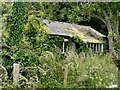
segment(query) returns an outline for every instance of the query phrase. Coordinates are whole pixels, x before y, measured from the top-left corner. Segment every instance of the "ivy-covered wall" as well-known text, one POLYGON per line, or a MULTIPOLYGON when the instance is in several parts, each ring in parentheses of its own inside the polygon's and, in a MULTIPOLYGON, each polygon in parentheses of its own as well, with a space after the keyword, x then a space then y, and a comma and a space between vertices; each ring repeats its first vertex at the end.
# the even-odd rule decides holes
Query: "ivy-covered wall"
POLYGON ((68 39, 67 43, 66 41, 65 43, 65 47, 67 51, 71 51, 71 49, 73 49, 74 46, 74 48, 77 53, 83 52, 87 52, 89 49, 87 43, 86 43, 79 38, 80 37, 75 36, 71 38, 70 37, 60 36, 51 36, 50 34, 49 40, 49 44, 54 46, 54 45, 58 47, 62 50, 62 46, 64 41, 64 39, 68 39), (73 47, 73 42, 75 45, 75 47, 74 45, 73 47))

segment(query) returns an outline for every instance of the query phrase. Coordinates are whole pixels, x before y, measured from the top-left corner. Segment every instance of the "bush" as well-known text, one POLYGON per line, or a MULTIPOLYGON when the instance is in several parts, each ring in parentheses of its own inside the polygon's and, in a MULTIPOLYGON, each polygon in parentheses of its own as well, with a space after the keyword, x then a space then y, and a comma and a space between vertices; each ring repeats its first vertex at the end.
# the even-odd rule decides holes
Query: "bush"
MULTIPOLYGON (((13 84, 9 85, 5 85, 9 87, 10 86, 22 88, 45 88, 49 87, 52 88, 56 88, 54 87, 60 88, 64 87, 63 84, 64 75, 63 74, 65 68, 68 67, 68 79, 67 83, 68 83, 67 87, 70 88, 105 88, 109 86, 110 85, 116 84, 118 83, 117 78, 118 80, 118 72, 117 68, 110 58, 109 54, 106 54, 101 56, 97 54, 91 54, 91 55, 83 53, 77 54, 78 53, 69 52, 65 54, 64 58, 62 58, 62 54, 56 52, 57 54, 54 54, 55 52, 45 51, 39 56, 39 60, 38 65, 23 67, 25 68, 24 75, 22 72, 23 77, 27 79, 27 80, 21 78, 19 82, 18 86, 14 86, 13 84), (58 56, 61 56, 61 58, 56 57, 58 56)), ((11 82, 7 83, 10 84, 10 83, 11 82)))

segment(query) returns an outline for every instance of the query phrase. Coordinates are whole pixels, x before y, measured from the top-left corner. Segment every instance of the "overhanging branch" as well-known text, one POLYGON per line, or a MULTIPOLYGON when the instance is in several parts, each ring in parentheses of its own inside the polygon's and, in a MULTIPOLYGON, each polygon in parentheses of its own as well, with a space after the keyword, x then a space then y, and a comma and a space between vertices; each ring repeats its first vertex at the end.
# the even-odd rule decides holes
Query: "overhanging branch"
POLYGON ((93 14, 91 14, 91 17, 97 18, 101 20, 105 25, 106 23, 106 22, 104 18, 100 16, 93 14))

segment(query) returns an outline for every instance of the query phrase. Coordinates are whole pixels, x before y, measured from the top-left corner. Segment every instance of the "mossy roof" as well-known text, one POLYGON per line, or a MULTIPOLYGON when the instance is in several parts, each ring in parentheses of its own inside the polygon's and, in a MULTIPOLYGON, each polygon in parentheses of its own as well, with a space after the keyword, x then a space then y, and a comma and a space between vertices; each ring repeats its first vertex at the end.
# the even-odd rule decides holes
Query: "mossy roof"
POLYGON ((52 21, 48 20, 43 20, 44 25, 45 24, 49 31, 50 29, 51 33, 51 34, 55 35, 59 35, 72 37, 77 36, 85 42, 94 43, 103 43, 103 37, 104 37, 106 36, 102 34, 89 26, 80 25, 67 23, 65 22, 52 21))

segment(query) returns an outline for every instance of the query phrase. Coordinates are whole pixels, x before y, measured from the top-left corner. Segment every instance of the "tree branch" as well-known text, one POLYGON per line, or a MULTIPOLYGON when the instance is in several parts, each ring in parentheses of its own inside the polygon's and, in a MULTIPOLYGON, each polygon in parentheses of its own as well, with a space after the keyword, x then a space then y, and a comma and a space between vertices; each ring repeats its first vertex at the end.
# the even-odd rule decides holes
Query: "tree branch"
POLYGON ((104 18, 100 16, 93 14, 91 14, 91 18, 92 17, 100 19, 106 26, 106 22, 104 18))

